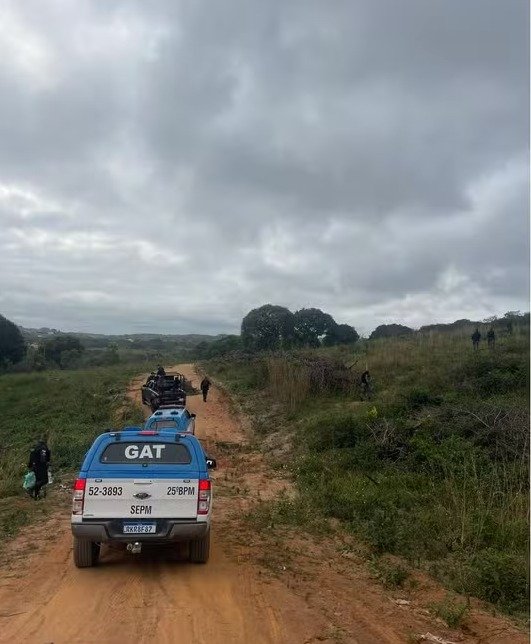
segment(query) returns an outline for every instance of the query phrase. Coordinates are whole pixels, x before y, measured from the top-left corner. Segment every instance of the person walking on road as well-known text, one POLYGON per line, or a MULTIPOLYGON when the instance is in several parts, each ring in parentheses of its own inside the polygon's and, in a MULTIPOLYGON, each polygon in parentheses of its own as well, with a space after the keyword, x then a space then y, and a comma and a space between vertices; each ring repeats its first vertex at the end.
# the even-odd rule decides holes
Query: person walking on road
MULTIPOLYGON (((41 489, 48 484, 48 480, 49 474, 48 470, 51 456, 50 450, 44 440, 40 440, 30 453, 28 468, 34 472, 36 481, 33 489, 32 490, 32 497, 36 500, 40 497, 41 489)), ((42 496, 46 495, 45 490, 42 496)))
POLYGON ((471 339, 473 344, 473 349, 475 350, 479 349, 479 343, 481 339, 481 333, 480 333, 478 328, 476 328, 475 332, 471 335, 471 339))
POLYGON ((203 397, 203 401, 206 402, 209 389, 211 385, 211 383, 209 379, 205 376, 201 382, 200 387, 203 397))

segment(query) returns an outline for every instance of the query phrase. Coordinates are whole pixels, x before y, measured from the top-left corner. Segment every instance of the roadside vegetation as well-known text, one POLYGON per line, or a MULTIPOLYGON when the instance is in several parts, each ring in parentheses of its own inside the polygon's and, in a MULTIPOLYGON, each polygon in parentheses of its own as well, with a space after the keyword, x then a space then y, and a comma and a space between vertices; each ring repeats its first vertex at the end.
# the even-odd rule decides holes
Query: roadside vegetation
POLYGON ((0 375, 0 537, 13 536, 19 527, 53 504, 55 495, 60 494, 60 489, 54 484, 46 501, 33 502, 22 489, 22 481, 26 468, 30 449, 38 439, 45 437, 52 451, 52 468, 56 479, 69 474, 80 465, 86 451, 96 436, 107 428, 142 422, 142 413, 131 405, 125 396, 127 384, 143 367, 130 365, 126 369, 122 366, 78 371, 46 371, 38 373, 0 375))
MULTIPOLYGON (((496 326, 498 335, 494 349, 483 340, 478 351, 472 349, 470 325, 457 325, 447 330, 433 328, 399 335, 328 348, 259 352, 234 351, 207 361, 203 368, 232 392, 254 420, 256 438, 276 466, 289 469, 300 493, 297 500, 282 500, 277 510, 269 504, 263 511, 262 523, 299 521, 308 528, 332 518, 368 543, 374 558, 389 553, 429 572, 453 591, 487 600, 506 612, 522 617, 528 611, 529 491, 529 316, 517 316, 496 326), (362 399, 359 384, 361 373, 369 368, 375 386, 371 400, 362 399), (286 511, 286 504, 299 507, 297 511, 286 511)), ((465 612, 459 604, 458 615, 444 615, 445 621, 457 623, 465 612)), ((391 575, 387 583, 401 583, 400 573, 397 579, 391 575)), ((449 612, 444 605, 438 613, 449 612)))

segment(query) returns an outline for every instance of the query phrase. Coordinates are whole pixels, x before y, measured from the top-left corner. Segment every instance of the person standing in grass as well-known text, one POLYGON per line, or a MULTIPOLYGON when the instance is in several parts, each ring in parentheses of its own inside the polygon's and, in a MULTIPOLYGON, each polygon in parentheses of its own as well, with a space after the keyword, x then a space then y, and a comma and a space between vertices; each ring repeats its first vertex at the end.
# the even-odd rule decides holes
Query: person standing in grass
POLYGON ((371 377, 369 371, 365 370, 361 377, 361 387, 362 399, 366 398, 370 400, 372 396, 372 390, 371 377))
POLYGON ((487 337, 488 347, 494 350, 495 346, 495 342, 496 338, 494 329, 492 326, 487 333, 487 337))
POLYGON ((29 457, 28 468, 34 472, 36 481, 31 494, 36 501, 40 496, 41 489, 48 484, 48 470, 51 457, 51 452, 44 440, 40 440, 32 450, 29 457))
POLYGON ((203 397, 203 401, 206 402, 209 389, 211 385, 211 383, 209 379, 205 376, 201 382, 200 387, 203 397))
POLYGON ((475 332, 471 335, 471 339, 473 344, 473 349, 475 350, 479 349, 479 343, 481 339, 481 333, 480 333, 478 328, 476 328, 475 332))

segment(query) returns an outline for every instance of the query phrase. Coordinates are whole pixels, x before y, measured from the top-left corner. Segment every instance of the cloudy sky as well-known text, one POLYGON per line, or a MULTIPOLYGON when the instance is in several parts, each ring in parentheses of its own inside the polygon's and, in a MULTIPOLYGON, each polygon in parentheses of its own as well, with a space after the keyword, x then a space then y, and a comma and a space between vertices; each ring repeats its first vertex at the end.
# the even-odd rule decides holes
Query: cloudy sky
POLYGON ((385 321, 416 325, 465 317, 480 318, 514 309, 528 310, 529 131, 528 0, 278 0, 176 1, 3 0, 0 4, 0 312, 21 325, 99 332, 235 332, 245 312, 264 303, 320 308, 365 333, 385 321))

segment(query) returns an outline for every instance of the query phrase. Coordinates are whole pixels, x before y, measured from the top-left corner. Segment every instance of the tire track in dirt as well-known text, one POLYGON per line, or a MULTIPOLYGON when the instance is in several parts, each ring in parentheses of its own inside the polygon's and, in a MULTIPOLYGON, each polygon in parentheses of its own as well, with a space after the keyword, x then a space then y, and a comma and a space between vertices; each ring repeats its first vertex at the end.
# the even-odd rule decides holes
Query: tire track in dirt
MULTIPOLYGON (((147 550, 135 557, 118 550, 103 549, 101 565, 93 569, 76 570, 71 559, 72 541, 69 526, 69 509, 65 506, 43 530, 31 529, 16 541, 41 551, 14 561, 0 583, 0 642, 124 644, 128 643, 291 644, 340 641, 362 644, 391 644, 410 641, 410 633, 444 632, 431 618, 399 608, 373 581, 356 572, 356 566, 338 555, 337 544, 286 534, 284 544, 275 536, 256 532, 241 515, 261 498, 272 498, 290 484, 268 469, 259 453, 251 451, 242 425, 231 411, 226 396, 214 386, 205 404, 200 396, 188 396, 188 408, 197 414, 196 433, 219 463, 214 475, 213 534, 210 561, 204 566, 187 563, 180 548, 147 550), (256 563, 273 555, 290 557, 290 565, 272 571, 256 563)), ((485 642, 525 642, 526 638, 500 621, 502 637, 485 642)), ((140 387, 144 380, 141 375, 132 382, 128 395, 140 404, 140 387)), ((175 367, 196 384, 200 380, 190 364, 175 367)), ((459 642, 480 642, 480 638, 463 636, 459 642)))

